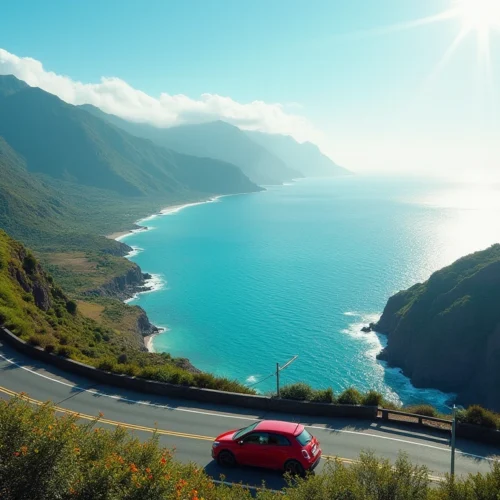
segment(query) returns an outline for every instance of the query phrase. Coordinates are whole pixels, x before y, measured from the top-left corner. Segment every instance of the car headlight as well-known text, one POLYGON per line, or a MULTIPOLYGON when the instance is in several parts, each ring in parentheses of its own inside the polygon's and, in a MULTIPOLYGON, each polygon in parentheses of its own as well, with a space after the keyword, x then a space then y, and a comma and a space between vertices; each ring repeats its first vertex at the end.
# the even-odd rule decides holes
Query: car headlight
POLYGON ((220 442, 216 441, 214 441, 212 445, 213 448, 217 448, 215 447, 219 446, 220 442))

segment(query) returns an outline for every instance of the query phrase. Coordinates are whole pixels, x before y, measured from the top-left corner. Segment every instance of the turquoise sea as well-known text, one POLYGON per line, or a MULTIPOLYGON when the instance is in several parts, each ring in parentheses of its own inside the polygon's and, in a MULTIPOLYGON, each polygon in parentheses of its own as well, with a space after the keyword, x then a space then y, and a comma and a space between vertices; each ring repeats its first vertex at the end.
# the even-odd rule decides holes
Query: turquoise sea
POLYGON ((125 241, 136 249, 130 257, 145 271, 154 274, 155 291, 141 294, 132 301, 146 310, 152 322, 168 329, 154 339, 154 349, 189 358, 200 369, 246 382, 264 393, 275 388, 274 368, 298 353, 298 359, 281 373, 282 384, 304 381, 316 387, 332 386, 336 392, 353 385, 362 390, 374 388, 405 404, 428 401, 442 408, 454 396, 431 389, 415 389, 397 369, 388 369, 374 358, 385 342, 382 336, 361 333, 360 328, 380 315, 389 296, 399 290, 426 279, 434 271, 473 251, 482 249, 500 240, 500 199, 498 186, 470 185, 411 179, 394 179, 353 176, 333 179, 300 180, 289 185, 269 188, 261 193, 224 197, 213 202, 195 205, 144 220, 140 223, 152 229, 127 236, 125 241))

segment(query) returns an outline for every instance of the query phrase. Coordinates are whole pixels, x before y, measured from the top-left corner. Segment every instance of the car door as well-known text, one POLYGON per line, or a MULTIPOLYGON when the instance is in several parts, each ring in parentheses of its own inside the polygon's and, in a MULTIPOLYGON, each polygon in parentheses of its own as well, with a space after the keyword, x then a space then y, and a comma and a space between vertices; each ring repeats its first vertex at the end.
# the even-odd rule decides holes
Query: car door
POLYGON ((292 448, 291 444, 289 440, 286 436, 276 433, 270 433, 268 439, 268 447, 269 467, 276 469, 283 469, 285 462, 290 458, 292 458, 292 448))
POLYGON ((270 460, 268 452, 269 447, 268 444, 268 433, 260 432, 252 432, 243 438, 239 447, 237 460, 241 464, 262 467, 270 467, 270 460))

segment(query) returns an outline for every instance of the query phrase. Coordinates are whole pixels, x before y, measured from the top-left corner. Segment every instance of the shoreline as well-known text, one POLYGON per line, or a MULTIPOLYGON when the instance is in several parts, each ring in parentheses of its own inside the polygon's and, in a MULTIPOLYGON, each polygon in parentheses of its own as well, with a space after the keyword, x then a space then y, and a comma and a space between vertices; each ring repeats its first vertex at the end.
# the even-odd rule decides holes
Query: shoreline
MULTIPOLYGON (((193 206, 209 203, 217 202, 220 198, 228 196, 235 196, 232 194, 227 195, 216 195, 204 200, 168 206, 162 209, 158 212, 138 220, 133 225, 133 229, 115 232, 105 236, 116 241, 120 241, 136 233, 150 230, 154 228, 147 226, 140 226, 141 223, 163 216, 171 215, 177 213, 186 208, 193 206)), ((160 275, 151 273, 151 278, 143 283, 146 286, 150 285, 147 290, 139 291, 129 298, 123 301, 126 304, 136 299, 140 294, 155 292, 162 288, 165 282, 160 275)), ((158 330, 154 333, 143 337, 144 344, 148 352, 155 353, 154 344, 155 337, 167 331, 169 328, 159 327, 155 326, 158 330)), ((132 250, 123 257, 130 258, 137 254, 141 249, 132 246, 132 250)))
POLYGON ((144 338, 144 344, 148 352, 153 353, 155 353, 154 346, 153 342, 154 338, 165 331, 164 329, 159 329, 160 331, 154 333, 146 336, 144 338))

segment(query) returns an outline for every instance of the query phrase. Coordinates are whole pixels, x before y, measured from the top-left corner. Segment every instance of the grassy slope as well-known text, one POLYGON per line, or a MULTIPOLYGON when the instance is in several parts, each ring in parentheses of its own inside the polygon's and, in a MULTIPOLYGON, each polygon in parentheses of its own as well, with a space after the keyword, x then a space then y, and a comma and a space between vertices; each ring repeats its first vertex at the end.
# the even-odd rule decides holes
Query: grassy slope
POLYGON ((173 359, 168 355, 142 352, 137 349, 140 336, 133 327, 134 320, 140 313, 138 308, 130 308, 115 301, 102 301, 103 309, 90 311, 92 306, 85 306, 82 314, 55 283, 23 245, 9 238, 5 232, 0 231, 0 322, 21 338, 35 345, 39 345, 57 354, 108 370, 170 382, 231 390, 247 391, 239 384, 205 374, 192 373, 180 367, 185 365, 185 361, 173 359), (125 327, 119 331, 116 327, 120 326, 125 327))

